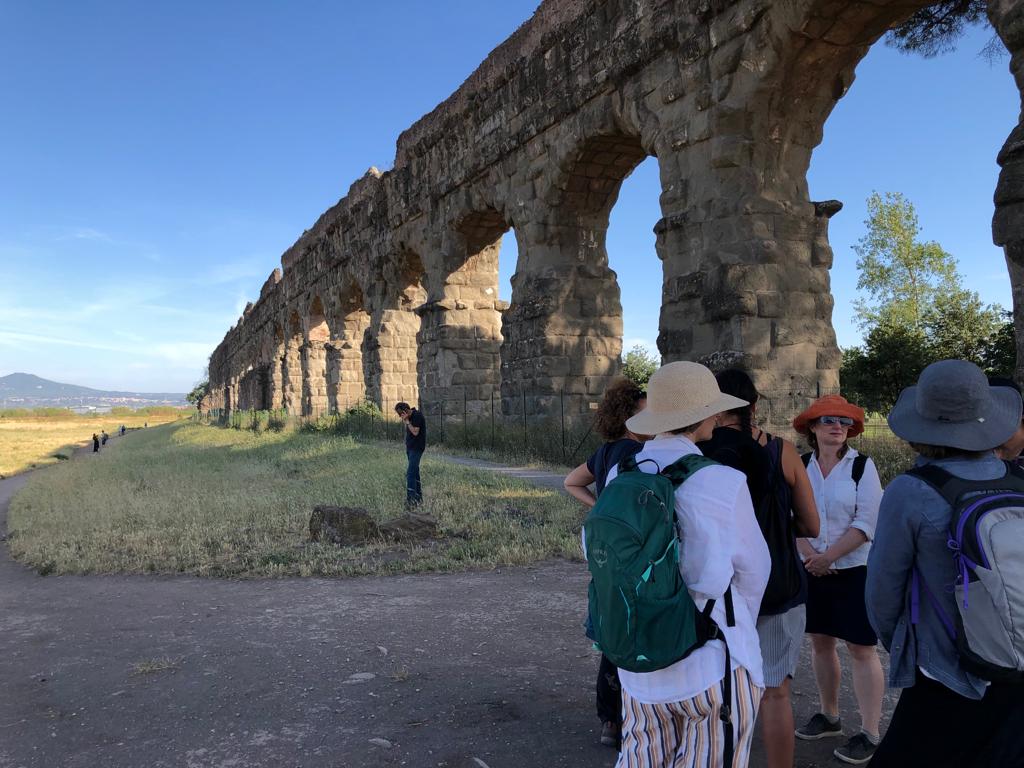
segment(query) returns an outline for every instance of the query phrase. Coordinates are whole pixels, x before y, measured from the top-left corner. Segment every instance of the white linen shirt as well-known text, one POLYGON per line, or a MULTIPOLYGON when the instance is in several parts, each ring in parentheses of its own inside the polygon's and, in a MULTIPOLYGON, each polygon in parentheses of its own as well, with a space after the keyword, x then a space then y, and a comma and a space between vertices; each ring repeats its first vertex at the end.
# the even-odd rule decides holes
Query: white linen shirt
MULTIPOLYGON (((764 687, 760 646, 756 628, 756 621, 771 567, 769 551, 757 522, 744 474, 719 464, 701 469, 675 490, 675 510, 680 541, 679 570, 698 608, 702 610, 708 599, 716 599, 711 616, 721 628, 729 646, 733 668, 744 666, 756 686, 764 687), (735 627, 727 627, 723 595, 731 583, 735 617, 735 627)), ((722 641, 714 640, 667 668, 646 673, 635 673, 619 669, 620 683, 632 697, 644 703, 666 703, 686 700, 720 684, 724 676, 725 654, 722 641)), ((638 464, 641 471, 652 473, 665 468, 684 455, 701 453, 693 442, 681 436, 656 437, 645 443, 635 460, 652 459, 657 465, 647 462, 638 464)), ((617 475, 617 466, 608 473, 608 483, 617 475)))
POLYGON ((853 460, 859 453, 851 447, 825 478, 822 473, 815 453, 812 457, 807 468, 819 515, 820 527, 819 537, 807 540, 816 552, 823 553, 851 528, 857 528, 865 534, 868 541, 834 562, 832 568, 843 569, 866 565, 875 529, 882 492, 879 476, 873 461, 868 457, 863 475, 858 486, 852 480, 853 460))

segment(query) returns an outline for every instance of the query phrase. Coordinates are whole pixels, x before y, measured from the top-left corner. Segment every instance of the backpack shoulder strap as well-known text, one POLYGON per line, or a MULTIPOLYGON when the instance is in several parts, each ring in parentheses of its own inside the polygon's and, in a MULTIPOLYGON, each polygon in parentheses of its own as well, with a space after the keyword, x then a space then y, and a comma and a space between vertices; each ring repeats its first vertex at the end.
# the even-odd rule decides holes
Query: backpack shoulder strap
POLYGON ((934 464, 925 464, 921 466, 911 468, 905 474, 918 478, 930 486, 952 507, 956 507, 961 494, 966 488, 969 482, 957 477, 946 470, 934 464))
POLYGON ((859 487, 859 483, 863 476, 865 471, 867 461, 869 457, 864 454, 858 454, 854 459, 852 469, 852 479, 855 485, 859 487))
POLYGON ((673 487, 677 487, 699 470, 707 466, 719 464, 714 460, 700 454, 689 454, 682 457, 661 471, 661 474, 667 477, 672 482, 673 487))
POLYGON ((808 452, 801 455, 801 459, 803 464, 805 468, 808 467, 813 454, 812 452, 808 452))

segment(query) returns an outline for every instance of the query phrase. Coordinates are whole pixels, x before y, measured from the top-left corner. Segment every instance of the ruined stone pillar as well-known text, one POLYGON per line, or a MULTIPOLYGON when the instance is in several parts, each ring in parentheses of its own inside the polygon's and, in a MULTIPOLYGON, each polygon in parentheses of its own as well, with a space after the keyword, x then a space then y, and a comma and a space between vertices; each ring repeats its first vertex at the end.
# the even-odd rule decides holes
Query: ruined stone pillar
MULTIPOLYGON (((1012 289, 1013 312, 1017 349, 1015 379, 1019 382, 1024 381, 1024 117, 1010 133, 997 159, 1001 169, 994 199, 996 207, 993 222, 993 240, 996 245, 1003 247, 1012 289)), ((1010 69, 1019 90, 1024 94, 1024 3, 1020 0, 989 0, 989 17, 1002 40, 1011 54, 1010 69)))
POLYGON ((397 401, 405 401, 414 404, 418 404, 417 361, 417 336, 421 321, 412 309, 382 309, 374 313, 364 346, 363 351, 369 358, 367 367, 366 396, 383 409, 392 408, 397 401))
POLYGON ((301 347, 303 376, 302 383, 303 390, 302 413, 306 416, 318 416, 328 411, 327 387, 327 352, 323 341, 309 340, 301 347))
POLYGON ((444 412, 480 416, 490 412, 492 400, 499 390, 502 312, 509 306, 498 298, 498 267, 500 240, 483 248, 469 258, 456 256, 448 261, 462 262, 459 269, 447 276, 439 297, 427 302, 416 310, 421 319, 419 354, 420 399, 432 405, 445 402, 444 412))
POLYGON ((282 406, 290 415, 299 415, 301 411, 301 399, 303 383, 302 364, 300 345, 297 341, 289 341, 285 347, 285 353, 282 359, 282 369, 283 389, 282 406))
POLYGON ((765 190, 765 180, 774 178, 773 172, 757 173, 751 153, 754 142, 732 138, 702 143, 694 156, 661 157, 663 186, 689 189, 689 200, 661 196, 664 214, 656 227, 658 253, 666 268, 658 345, 664 361, 696 360, 717 369, 738 365, 750 371, 759 390, 773 400, 796 397, 801 401, 837 387, 841 356, 831 323, 832 301, 829 272, 833 256, 827 240, 827 220, 841 205, 805 203, 794 190, 765 190), (699 186, 693 182, 695 164, 702 167, 699 186))
POLYGON ((370 323, 370 315, 362 310, 350 312, 341 319, 337 336, 329 343, 327 350, 328 406, 340 412, 355 406, 366 399, 366 389, 363 354, 364 339, 370 323))
POLYGON ((608 267, 604 228, 582 226, 567 215, 568 222, 551 221, 535 222, 516 228, 520 256, 513 280, 512 300, 503 322, 501 402, 505 413, 522 413, 524 391, 527 414, 555 415, 555 409, 565 406, 568 412, 589 411, 589 402, 597 402, 619 369, 622 329, 622 312, 616 274, 608 267))

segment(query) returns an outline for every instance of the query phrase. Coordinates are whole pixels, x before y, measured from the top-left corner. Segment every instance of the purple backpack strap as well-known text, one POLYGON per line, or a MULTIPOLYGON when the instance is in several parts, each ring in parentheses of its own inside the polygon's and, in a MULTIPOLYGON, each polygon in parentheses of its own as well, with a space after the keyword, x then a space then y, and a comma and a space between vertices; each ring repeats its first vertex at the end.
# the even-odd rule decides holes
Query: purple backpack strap
POLYGON ((914 565, 912 570, 911 585, 911 624, 916 626, 919 622, 920 594, 922 590, 938 616, 945 629, 947 634, 954 643, 956 642, 956 630, 953 622, 937 598, 928 586, 918 567, 914 565))

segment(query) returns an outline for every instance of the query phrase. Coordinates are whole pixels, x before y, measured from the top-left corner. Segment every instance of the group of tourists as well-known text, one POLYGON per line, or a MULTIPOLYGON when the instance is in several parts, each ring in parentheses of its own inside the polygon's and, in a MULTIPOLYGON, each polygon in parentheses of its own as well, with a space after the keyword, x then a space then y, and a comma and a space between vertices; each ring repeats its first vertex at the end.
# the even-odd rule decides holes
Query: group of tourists
POLYGON ((589 508, 581 541, 591 574, 587 634, 602 652, 596 688, 602 742, 619 750, 617 766, 747 766, 756 721, 770 768, 793 766, 795 739, 842 738, 833 755, 844 763, 880 766, 1024 766, 1024 471, 1016 465, 1024 443, 1021 392, 1009 381, 988 381, 979 368, 965 361, 945 360, 926 367, 916 386, 906 389, 887 418, 892 431, 918 453, 914 468, 893 480, 883 493, 877 468, 848 442, 864 431, 865 412, 837 394, 818 398, 792 422, 811 450, 801 456, 793 443, 756 426, 757 391, 748 375, 738 369, 713 374, 695 362, 668 363, 653 374, 645 391, 625 380, 612 385, 595 415, 605 445, 564 479, 566 490, 589 508), (809 635, 812 664, 820 711, 797 728, 789 692, 805 634, 809 635), (839 715, 840 640, 849 651, 859 725, 847 732, 839 715), (904 689, 884 737, 879 730, 885 680, 877 649, 878 639, 890 653, 889 686, 904 689))

